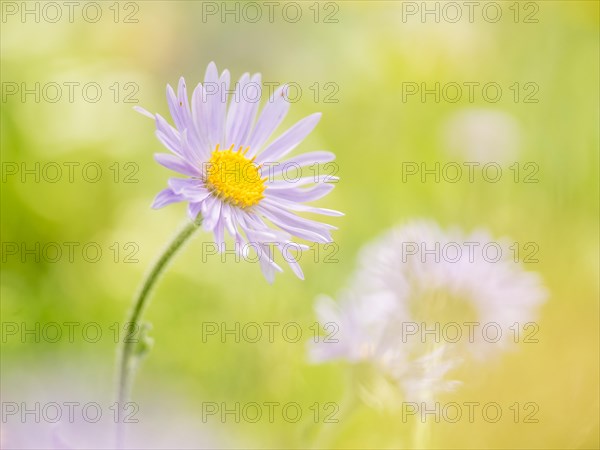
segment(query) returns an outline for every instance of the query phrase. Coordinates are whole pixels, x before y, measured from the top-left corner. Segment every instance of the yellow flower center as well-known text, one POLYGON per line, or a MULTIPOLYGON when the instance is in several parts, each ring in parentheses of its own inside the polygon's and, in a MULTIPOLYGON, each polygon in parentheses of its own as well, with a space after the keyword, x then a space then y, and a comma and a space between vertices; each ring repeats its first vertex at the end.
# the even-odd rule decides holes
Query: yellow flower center
POLYGON ((227 150, 221 151, 218 144, 209 161, 206 174, 206 184, 213 194, 235 206, 246 208, 255 205, 264 197, 265 183, 266 177, 261 179, 259 171, 260 167, 254 163, 254 156, 251 160, 246 157, 249 147, 244 148, 240 147, 236 152, 233 145, 227 150))

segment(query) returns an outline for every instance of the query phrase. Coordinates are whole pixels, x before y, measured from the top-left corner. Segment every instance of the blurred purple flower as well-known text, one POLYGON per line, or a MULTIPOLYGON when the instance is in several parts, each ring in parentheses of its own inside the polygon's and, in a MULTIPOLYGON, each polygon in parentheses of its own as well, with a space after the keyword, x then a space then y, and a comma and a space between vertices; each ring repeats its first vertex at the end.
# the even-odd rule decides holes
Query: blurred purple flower
POLYGON ((430 401, 440 392, 451 390, 457 385, 456 381, 446 379, 446 375, 467 358, 480 359, 510 345, 516 336, 510 331, 535 319, 537 308, 546 300, 547 293, 537 273, 523 271, 522 265, 514 261, 509 240, 495 240, 485 230, 466 234, 458 229, 442 230, 435 222, 415 221, 391 230, 362 249, 359 258, 359 267, 339 303, 324 295, 317 300, 315 308, 319 321, 323 324, 331 323, 337 325, 336 342, 324 341, 311 346, 311 359, 317 362, 342 359, 355 363, 363 361, 371 363, 400 385, 406 398, 417 401, 430 401), (499 336, 494 335, 493 343, 481 329, 489 324, 502 331, 499 336), (453 328, 451 338, 445 339, 440 330, 449 324, 453 328), (495 247, 488 257, 483 249, 486 245, 495 247), (457 327, 462 334, 460 339, 454 340, 457 327), (456 250, 462 246, 461 254, 456 250))

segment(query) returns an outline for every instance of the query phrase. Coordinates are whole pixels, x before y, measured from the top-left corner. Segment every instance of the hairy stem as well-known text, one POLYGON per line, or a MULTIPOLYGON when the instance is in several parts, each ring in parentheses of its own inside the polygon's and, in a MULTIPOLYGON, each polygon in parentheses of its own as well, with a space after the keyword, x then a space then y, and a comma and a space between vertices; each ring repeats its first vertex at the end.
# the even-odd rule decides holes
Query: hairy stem
MULTIPOLYGON (((118 364, 117 405, 119 409, 124 408, 129 399, 133 377, 136 366, 135 350, 139 340, 134 337, 136 332, 141 329, 141 316, 149 300, 154 287, 171 260, 182 247, 199 228, 203 218, 199 215, 195 220, 188 223, 177 233, 154 264, 143 280, 139 290, 135 296, 132 306, 127 318, 126 325, 127 332, 121 341, 118 356, 118 364)), ((121 420, 119 420, 117 431, 117 445, 121 448, 123 439, 123 432, 121 420)))

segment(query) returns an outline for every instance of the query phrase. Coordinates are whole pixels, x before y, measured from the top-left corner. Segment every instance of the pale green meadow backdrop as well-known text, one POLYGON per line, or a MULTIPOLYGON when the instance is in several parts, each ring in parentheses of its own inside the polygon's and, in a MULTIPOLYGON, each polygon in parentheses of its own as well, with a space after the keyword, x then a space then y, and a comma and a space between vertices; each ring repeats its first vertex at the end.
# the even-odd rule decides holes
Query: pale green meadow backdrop
MULTIPOLYGON (((139 1, 98 3, 102 16, 94 23, 98 8, 79 2, 70 21, 68 5, 57 2, 60 18, 42 2, 2 2, 1 45, 2 112, 1 116, 2 400, 19 403, 39 391, 70 393, 75 385, 86 392, 87 400, 101 403, 107 416, 114 376, 115 338, 143 273, 187 216, 183 203, 151 211, 151 201, 172 174, 154 161, 152 154, 165 151, 154 135, 154 123, 131 108, 136 104, 168 117, 164 87, 185 76, 189 92, 202 78, 210 60, 237 80, 243 72, 261 72, 268 83, 294 82, 299 94, 279 131, 317 110, 324 114, 320 124, 295 152, 326 149, 337 154, 339 186, 318 205, 343 211, 346 216, 326 219, 340 229, 333 233, 337 247, 308 251, 301 260, 306 280, 298 280, 287 266, 271 286, 264 280, 258 264, 207 254, 208 233, 200 232, 170 267, 157 289, 145 317, 152 325, 155 344, 139 371, 133 393, 141 430, 145 420, 163 435, 192 433, 196 448, 409 448, 416 421, 403 420, 402 411, 360 402, 337 414, 340 422, 323 426, 326 403, 342 404, 350 366, 343 362, 310 364, 306 349, 315 328, 314 300, 320 294, 337 295, 352 273, 360 247, 390 227, 417 217, 467 229, 488 228, 494 236, 536 245, 535 261, 522 264, 526 270, 539 272, 550 295, 539 311, 537 343, 522 343, 488 363, 461 372, 463 386, 441 397, 442 402, 497 402, 503 406, 503 418, 496 423, 482 419, 432 423, 429 448, 597 448, 599 444, 598 188, 599 8, 596 1, 496 2, 503 16, 494 23, 495 10, 476 6, 471 24, 465 2, 457 2, 463 15, 456 23, 445 2, 297 2, 291 7, 277 1, 270 21, 268 5, 231 2, 139 1), (500 152, 488 157, 504 168, 499 182, 486 181, 478 168, 471 183, 465 171, 457 182, 406 174, 407 163, 428 164, 470 161, 447 152, 446 124, 463 111, 500 111, 518 125, 516 150, 508 157, 500 152), (272 424, 265 416, 255 423, 217 415, 201 420, 208 401, 228 405, 272 402, 301 404, 302 418, 294 424, 277 414, 272 424), (233 329, 251 323, 277 322, 273 343, 265 335, 258 342, 206 334, 208 322, 233 329), (535 423, 513 419, 513 403, 536 405, 535 423), (283 327, 296 322, 303 333, 297 343, 281 337, 283 327), (490 82, 502 89, 495 103, 481 88, 490 82), (438 4, 441 17, 408 12, 438 4), (423 84, 441 94, 409 94, 423 84), (22 16, 21 8, 37 8, 41 13, 22 16), (537 168, 530 184, 523 180, 532 167, 537 168), (517 180, 509 166, 516 162, 521 171, 517 180), (470 100, 465 83, 477 83, 470 100), (76 323, 73 340, 67 334, 70 321, 76 323), (240 12, 222 17, 222 8, 240 12), (314 403, 321 414, 315 425, 314 403), (456 102, 455 85, 463 89, 456 102)), ((17 416, 3 417, 3 441, 17 416)))

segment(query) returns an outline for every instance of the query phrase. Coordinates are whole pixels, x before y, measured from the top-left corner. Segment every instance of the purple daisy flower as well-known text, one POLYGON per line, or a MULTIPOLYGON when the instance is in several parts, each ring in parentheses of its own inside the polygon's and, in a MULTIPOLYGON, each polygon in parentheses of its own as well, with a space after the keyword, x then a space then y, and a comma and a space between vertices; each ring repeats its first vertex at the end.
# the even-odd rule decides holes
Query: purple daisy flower
POLYGON ((305 205, 304 202, 320 199, 331 191, 337 178, 332 175, 301 177, 292 180, 284 178, 289 167, 298 168, 333 161, 336 155, 326 151, 314 151, 279 162, 300 144, 318 123, 321 113, 315 113, 301 120, 267 145, 268 140, 283 120, 289 108, 285 85, 276 90, 269 99, 255 123, 260 99, 261 76, 245 73, 230 92, 230 73, 226 70, 219 76, 216 65, 212 62, 207 67, 204 81, 193 90, 190 107, 184 78, 180 78, 177 94, 168 84, 166 97, 175 127, 171 126, 160 114, 152 114, 139 106, 134 109, 156 121, 156 134, 160 142, 173 154, 155 154, 156 162, 188 178, 169 178, 168 187, 160 192, 154 200, 153 208, 160 208, 175 202, 187 202, 189 214, 193 221, 201 214, 204 230, 213 232, 219 252, 224 248, 225 229, 234 239, 236 251, 246 257, 250 248, 256 251, 263 273, 269 282, 273 282, 275 271, 283 271, 274 260, 274 249, 278 250, 298 277, 304 279, 296 256, 308 246, 291 241, 295 237, 316 243, 333 242, 329 231, 337 227, 299 216, 295 212, 307 212, 333 216, 344 215, 337 211, 305 205))

